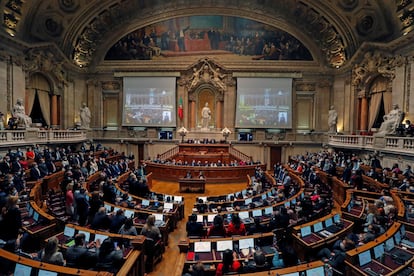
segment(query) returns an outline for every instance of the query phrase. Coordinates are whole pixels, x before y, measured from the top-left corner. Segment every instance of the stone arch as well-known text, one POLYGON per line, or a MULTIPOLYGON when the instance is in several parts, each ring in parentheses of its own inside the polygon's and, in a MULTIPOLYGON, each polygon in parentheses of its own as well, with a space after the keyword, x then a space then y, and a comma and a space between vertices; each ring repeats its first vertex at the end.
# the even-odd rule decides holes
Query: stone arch
POLYGON ((60 109, 60 96, 55 93, 56 89, 55 90, 54 82, 46 75, 40 72, 36 72, 31 74, 28 80, 28 85, 26 90, 25 99, 25 103, 26 111, 27 115, 31 116, 34 123, 38 123, 42 126, 46 126, 57 127, 60 123, 59 117, 60 109))
POLYGON ((224 95, 228 87, 233 85, 231 81, 229 81, 229 72, 221 66, 208 58, 201 59, 184 73, 180 82, 186 88, 188 95, 188 105, 189 109, 188 116, 188 127, 193 130, 201 128, 201 111, 207 101, 212 114, 209 124, 209 128, 221 129, 223 126, 223 117, 224 95))
MULTIPOLYGON (((363 131, 369 131, 372 126, 375 114, 371 114, 370 105, 372 100, 371 89, 376 86, 377 80, 381 80, 381 84, 387 92, 387 97, 391 97, 392 89, 392 82, 395 77, 395 68, 402 66, 405 62, 406 58, 401 56, 394 56, 382 51, 373 49, 366 52, 360 63, 355 65, 352 71, 352 83, 358 98, 359 113, 359 119, 358 121, 359 129, 363 131)), ((391 109, 392 101, 391 98, 386 100, 387 106, 385 113, 391 109)))
POLYGON ((207 103, 211 111, 211 119, 209 123, 209 128, 215 128, 216 124, 217 114, 216 115, 217 107, 216 109, 217 95, 218 91, 215 87, 209 84, 204 84, 206 85, 201 85, 198 87, 194 93, 196 94, 196 106, 197 112, 196 110, 197 118, 197 124, 196 122, 197 129, 201 128, 201 113, 206 103, 207 103))

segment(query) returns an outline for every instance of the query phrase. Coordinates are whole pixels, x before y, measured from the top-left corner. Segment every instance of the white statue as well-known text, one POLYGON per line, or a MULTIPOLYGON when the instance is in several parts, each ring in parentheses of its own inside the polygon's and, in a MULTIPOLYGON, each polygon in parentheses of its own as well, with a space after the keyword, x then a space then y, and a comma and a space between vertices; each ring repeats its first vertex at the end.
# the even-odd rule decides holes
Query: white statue
POLYGON ((194 66, 193 70, 193 74, 191 80, 190 89, 194 88, 199 82, 200 80, 200 73, 201 69, 197 70, 194 66))
POLYGON ((85 129, 89 129, 90 127, 91 117, 91 113, 89 109, 86 105, 86 103, 83 103, 81 108, 80 109, 81 128, 85 129))
POLYGON ((338 114, 336 110, 335 111, 334 106, 331 106, 329 111, 328 118, 329 133, 337 133, 337 126, 338 114))
POLYGON ((5 117, 3 113, 1 111, 0 114, 0 130, 4 130, 5 128, 5 117))
POLYGON ((19 126, 23 126, 27 128, 27 127, 31 127, 32 121, 32 120, 25 112, 25 108, 23 104, 23 100, 19 98, 13 108, 12 115, 17 119, 17 123, 19 126))
POLYGON ((384 136, 388 134, 394 134, 398 126, 399 125, 403 118, 404 113, 400 110, 397 104, 394 104, 392 110, 386 115, 384 115, 383 120, 384 120, 375 136, 384 136))
POLYGON ((202 129, 208 129, 209 124, 211 117, 211 111, 209 107, 208 108, 208 104, 206 101, 205 105, 202 110, 201 113, 202 120, 201 121, 202 129))

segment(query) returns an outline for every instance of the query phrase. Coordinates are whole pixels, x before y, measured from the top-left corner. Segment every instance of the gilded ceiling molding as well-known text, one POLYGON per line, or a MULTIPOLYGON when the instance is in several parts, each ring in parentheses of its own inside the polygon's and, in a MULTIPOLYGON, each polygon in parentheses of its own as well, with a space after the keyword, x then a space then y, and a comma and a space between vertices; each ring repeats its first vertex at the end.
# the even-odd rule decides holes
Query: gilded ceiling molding
POLYGON ((3 14, 3 26, 6 28, 6 32, 10 34, 10 35, 14 37, 16 35, 17 31, 18 24, 20 21, 22 17, 22 10, 25 0, 10 0, 8 1, 7 1, 4 7, 3 14))

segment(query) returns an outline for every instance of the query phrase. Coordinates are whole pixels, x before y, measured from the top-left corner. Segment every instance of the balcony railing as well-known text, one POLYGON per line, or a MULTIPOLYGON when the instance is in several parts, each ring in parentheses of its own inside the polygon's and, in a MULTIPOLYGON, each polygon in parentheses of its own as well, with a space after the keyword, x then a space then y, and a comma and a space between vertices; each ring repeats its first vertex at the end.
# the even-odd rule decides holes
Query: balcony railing
POLYGON ((72 142, 79 142, 83 141, 87 139, 87 132, 78 130, 48 130, 33 129, 29 130, 8 130, 0 131, 0 144, 3 146, 13 145, 20 144, 34 144, 38 143, 42 144, 47 143, 72 142))
POLYGON ((351 148, 368 149, 380 151, 384 151, 395 152, 399 153, 404 154, 414 155, 414 137, 402 137, 390 136, 382 137, 359 135, 329 135, 328 144, 331 146, 346 148, 351 148))

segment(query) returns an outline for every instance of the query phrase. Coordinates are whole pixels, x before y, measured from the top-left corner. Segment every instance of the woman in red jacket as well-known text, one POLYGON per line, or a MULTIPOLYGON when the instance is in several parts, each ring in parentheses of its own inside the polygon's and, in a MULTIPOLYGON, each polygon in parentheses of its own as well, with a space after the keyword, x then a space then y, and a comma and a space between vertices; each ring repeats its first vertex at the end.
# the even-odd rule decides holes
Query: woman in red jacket
POLYGON ((246 229, 244 223, 242 223, 240 218, 237 213, 233 214, 232 219, 227 228, 227 235, 229 236, 238 235, 242 235, 240 236, 246 235, 246 229))
POLYGON ((228 249, 223 252, 223 254, 222 263, 218 264, 216 271, 216 276, 221 276, 227 273, 232 272, 237 272, 241 269, 241 265, 239 261, 238 262, 236 253, 229 249, 228 249))

